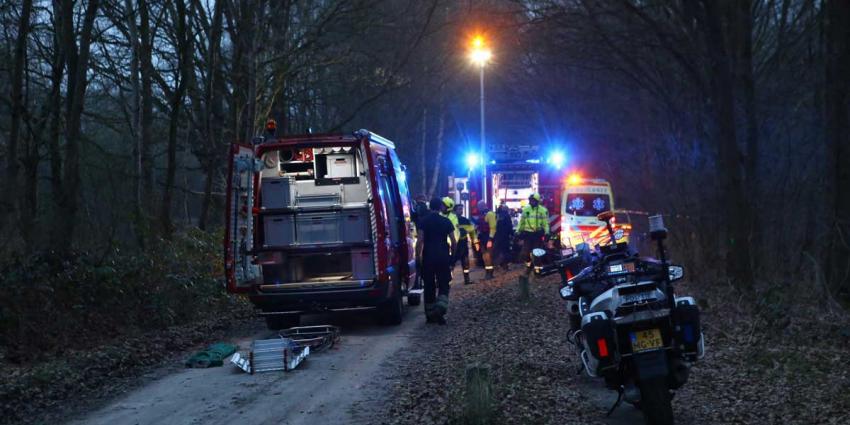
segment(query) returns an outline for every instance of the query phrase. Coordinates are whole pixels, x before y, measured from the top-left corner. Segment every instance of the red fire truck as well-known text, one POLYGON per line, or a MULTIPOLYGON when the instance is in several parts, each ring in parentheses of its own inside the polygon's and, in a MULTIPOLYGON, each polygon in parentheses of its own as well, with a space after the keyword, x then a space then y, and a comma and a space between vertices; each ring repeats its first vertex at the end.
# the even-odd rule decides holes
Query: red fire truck
POLYGON ((527 204, 530 194, 540 193, 543 205, 549 210, 550 233, 555 239, 559 238, 561 225, 561 205, 564 174, 562 168, 564 164, 564 155, 559 151, 553 151, 544 156, 538 146, 526 145, 491 145, 484 159, 472 154, 467 157, 467 165, 472 171, 469 181, 469 195, 474 214, 477 210, 474 205, 483 198, 492 209, 505 203, 512 211, 518 212, 527 204), (487 185, 483 191, 481 187, 482 174, 487 185))
POLYGON ((325 311, 356 310, 375 310, 386 324, 399 324, 402 319, 402 296, 406 294, 410 305, 419 304, 419 294, 408 290, 416 278, 411 211, 405 169, 399 160, 393 142, 362 129, 351 135, 309 135, 267 139, 254 146, 232 145, 227 192, 225 250, 227 291, 246 295, 273 329, 298 325, 300 314, 325 311))

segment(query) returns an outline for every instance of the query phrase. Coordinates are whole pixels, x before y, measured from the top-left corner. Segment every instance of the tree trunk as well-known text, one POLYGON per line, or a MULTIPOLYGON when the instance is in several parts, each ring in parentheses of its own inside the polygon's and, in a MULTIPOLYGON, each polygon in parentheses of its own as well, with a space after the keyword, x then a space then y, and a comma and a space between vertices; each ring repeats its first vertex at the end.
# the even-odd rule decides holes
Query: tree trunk
MULTIPOLYGON (((155 71, 152 64, 153 48, 153 36, 151 29, 148 2, 147 0, 138 0, 139 24, 139 53, 140 77, 141 81, 139 131, 141 139, 142 199, 150 206, 154 198, 154 161, 152 156, 153 142, 152 132, 153 118, 153 75, 155 71)), ((145 233, 149 227, 146 216, 142 215, 139 219, 142 224, 142 229, 145 233)))
MULTIPOLYGON (((760 192, 758 170, 759 142, 758 115, 756 101, 756 92, 753 71, 753 19, 752 10, 753 6, 751 0, 737 0, 733 14, 735 20, 737 53, 736 63, 738 84, 740 88, 740 96, 744 114, 746 136, 744 140, 745 151, 743 168, 745 186, 750 198, 756 201, 760 199, 760 192)), ((750 214, 748 226, 751 232, 750 238, 751 244, 758 246, 759 236, 754 214, 750 214)), ((752 257, 754 261, 758 256, 753 253, 752 257)))
POLYGON ((21 198, 21 203, 19 209, 20 224, 21 234, 26 248, 30 249, 35 246, 36 226, 38 215, 38 173, 40 158, 37 140, 32 140, 24 158, 24 177, 22 185, 24 189, 21 198))
POLYGON ((61 37, 68 71, 65 122, 65 140, 66 140, 63 176, 63 191, 57 195, 58 216, 53 219, 54 228, 51 233, 54 247, 59 250, 70 250, 74 239, 81 184, 80 167, 81 119, 84 107, 87 84, 87 75, 94 22, 99 4, 99 0, 89 0, 84 13, 82 27, 78 37, 74 30, 74 0, 63 0, 61 9, 62 29, 61 37))
POLYGON ((18 160, 18 146, 20 139, 20 130, 24 108, 23 95, 25 67, 27 52, 27 38, 29 34, 32 5, 32 0, 23 0, 21 7, 18 29, 18 34, 15 44, 11 85, 11 115, 10 130, 6 161, 6 174, 5 178, 6 188, 4 195, 5 201, 0 203, 1 206, 8 201, 8 207, 0 207, 0 229, 2 228, 8 212, 13 212, 16 208, 18 188, 18 172, 19 167, 18 160))
POLYGON ((212 161, 205 167, 204 184, 204 189, 199 218, 198 227, 204 231, 208 230, 210 211, 212 207, 212 191, 214 176, 218 166, 212 161))
POLYGON ((179 55, 178 64, 179 75, 175 77, 177 82, 172 94, 168 136, 166 178, 160 215, 161 230, 164 237, 169 240, 174 232, 174 227, 171 217, 171 211, 174 188, 176 180, 177 160, 177 143, 179 123, 181 116, 181 109, 190 75, 193 71, 192 54, 193 41, 189 34, 185 2, 181 0, 175 0, 175 6, 176 14, 174 18, 179 55))
POLYGON ((223 119, 223 100, 225 96, 225 91, 223 83, 224 78, 221 71, 221 51, 220 47, 223 24, 224 2, 216 2, 211 20, 207 41, 206 70, 207 79, 204 86, 202 105, 206 112, 199 119, 202 129, 201 133, 202 143, 199 159, 204 168, 204 189, 198 223, 198 227, 202 230, 208 230, 210 213, 213 204, 212 189, 218 165, 218 160, 221 156, 219 150, 224 151, 223 147, 219 149, 222 139, 223 119))
POLYGON ((441 175, 440 170, 442 163, 443 140, 445 132, 445 112, 443 103, 441 102, 439 111, 438 124, 438 128, 434 150, 435 150, 433 167, 431 178, 431 182, 427 194, 428 199, 432 198, 439 193, 437 193, 440 175, 441 175))
POLYGON ((131 62, 131 73, 130 80, 132 95, 132 120, 131 125, 134 138, 133 158, 134 178, 134 186, 133 231, 136 241, 141 248, 145 246, 145 226, 143 222, 143 209, 142 205, 143 195, 143 175, 142 168, 143 160, 142 147, 144 143, 141 129, 142 125, 141 84, 140 77, 141 45, 138 26, 138 14, 132 0, 125 0, 124 7, 124 13, 127 19, 127 30, 132 53, 131 62))
POLYGON ((715 122, 715 143, 718 148, 717 173, 719 194, 717 198, 725 205, 724 212, 726 270, 728 278, 735 283, 747 286, 752 285, 750 238, 751 213, 749 200, 745 196, 745 183, 742 177, 741 156, 738 148, 734 110, 734 91, 730 60, 722 30, 721 15, 716 4, 712 1, 706 0, 700 17, 704 25, 704 36, 710 62, 709 69, 713 118, 715 122))
POLYGON ((826 270, 830 285, 842 293, 847 291, 847 285, 850 280, 850 166, 850 121, 848 107, 850 99, 850 43, 850 3, 843 0, 830 0, 824 5, 825 31, 825 72, 824 105, 825 134, 829 161, 828 180, 831 186, 827 193, 832 194, 833 199, 827 201, 832 205, 832 212, 826 270))

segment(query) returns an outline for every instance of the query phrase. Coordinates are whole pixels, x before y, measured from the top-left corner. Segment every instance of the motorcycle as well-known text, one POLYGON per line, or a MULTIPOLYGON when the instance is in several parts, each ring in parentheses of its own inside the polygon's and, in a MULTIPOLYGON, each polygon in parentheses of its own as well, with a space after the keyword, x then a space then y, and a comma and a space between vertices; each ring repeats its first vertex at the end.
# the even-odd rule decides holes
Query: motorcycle
MULTIPOLYGON (((568 257, 541 268, 538 275, 561 274, 560 296, 566 301, 571 328, 567 338, 575 347, 587 375, 604 379, 607 388, 618 392, 618 399, 608 412, 609 416, 624 400, 641 410, 649 425, 673 424, 672 399, 675 391, 687 382, 691 366, 705 355, 704 340, 700 325, 700 310, 691 296, 675 296, 675 284, 685 276, 683 267, 667 263, 664 241, 668 235, 661 216, 650 217, 650 236, 658 244, 658 259, 640 256, 630 250, 628 244, 615 242, 622 237, 622 231, 614 232, 610 223, 613 214, 609 211, 597 216, 606 223, 611 242, 607 246, 599 246, 592 257, 568 257)), ((543 258, 546 254, 545 250, 535 250, 534 258, 543 258)))

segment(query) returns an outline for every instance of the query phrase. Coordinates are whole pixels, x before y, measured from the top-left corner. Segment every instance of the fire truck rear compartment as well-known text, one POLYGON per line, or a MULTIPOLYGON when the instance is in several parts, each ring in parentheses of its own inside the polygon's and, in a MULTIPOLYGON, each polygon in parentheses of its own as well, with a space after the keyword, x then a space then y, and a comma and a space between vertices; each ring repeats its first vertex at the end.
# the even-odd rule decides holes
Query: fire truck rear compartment
POLYGON ((267 152, 263 157, 264 169, 261 174, 258 261, 262 269, 263 279, 261 290, 270 291, 306 286, 318 288, 325 286, 363 286, 375 278, 375 268, 372 247, 372 225, 368 183, 360 150, 353 146, 333 147, 296 147, 267 152))
POLYGON ((369 248, 352 248, 334 252, 310 253, 287 253, 281 252, 266 256, 274 257, 278 263, 262 264, 263 278, 265 284, 278 285, 297 283, 324 283, 350 281, 371 281, 374 277, 374 269, 371 251, 369 248))

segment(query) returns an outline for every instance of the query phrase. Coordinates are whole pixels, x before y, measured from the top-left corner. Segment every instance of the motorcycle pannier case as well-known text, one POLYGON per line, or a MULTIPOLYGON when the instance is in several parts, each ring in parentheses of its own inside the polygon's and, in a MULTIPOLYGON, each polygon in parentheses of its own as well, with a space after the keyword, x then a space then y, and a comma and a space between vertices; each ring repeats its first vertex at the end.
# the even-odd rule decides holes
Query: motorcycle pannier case
POLYGON ((701 356, 702 346, 702 334, 700 324, 700 312, 698 308, 691 297, 676 298, 676 306, 673 311, 672 318, 674 325, 674 335, 675 347, 686 360, 695 360, 701 356))
POLYGON ((591 364, 597 362, 595 373, 599 374, 612 367, 616 367, 618 363, 618 356, 616 339, 613 321, 603 312, 589 314, 583 317, 582 324, 582 330, 585 341, 586 347, 592 358, 591 364))

